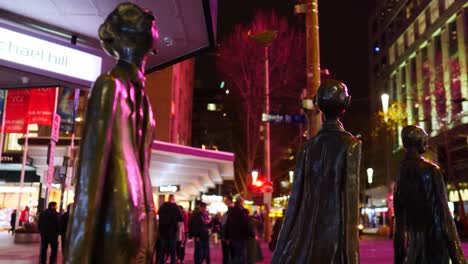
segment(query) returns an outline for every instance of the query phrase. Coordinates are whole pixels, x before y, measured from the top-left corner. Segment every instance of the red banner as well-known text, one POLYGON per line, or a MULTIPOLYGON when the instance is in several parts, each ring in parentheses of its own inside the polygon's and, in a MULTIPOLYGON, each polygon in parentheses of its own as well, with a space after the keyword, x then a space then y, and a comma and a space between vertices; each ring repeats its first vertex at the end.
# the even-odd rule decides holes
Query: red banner
POLYGON ((48 125, 51 126, 52 122, 55 104, 55 97, 57 88, 35 88, 30 90, 30 98, 28 116, 28 124, 48 125))
POLYGON ((19 90, 9 90, 7 95, 5 117, 5 133, 25 133, 27 126, 26 118, 29 107, 30 94, 30 90, 24 89, 19 90))

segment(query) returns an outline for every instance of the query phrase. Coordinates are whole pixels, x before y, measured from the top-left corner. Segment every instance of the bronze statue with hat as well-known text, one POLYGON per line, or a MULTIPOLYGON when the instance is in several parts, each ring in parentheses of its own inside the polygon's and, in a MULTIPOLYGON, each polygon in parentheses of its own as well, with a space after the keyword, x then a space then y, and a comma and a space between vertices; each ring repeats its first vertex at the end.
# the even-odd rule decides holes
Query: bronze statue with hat
POLYGON ((294 180, 285 217, 271 264, 279 264, 314 263, 359 263, 358 209, 359 199, 359 173, 361 150, 361 142, 344 129, 340 119, 350 104, 350 97, 345 84, 334 80, 327 80, 322 83, 318 90, 315 100, 315 104, 322 113, 323 124, 320 131, 311 140, 307 141, 298 153, 294 180))

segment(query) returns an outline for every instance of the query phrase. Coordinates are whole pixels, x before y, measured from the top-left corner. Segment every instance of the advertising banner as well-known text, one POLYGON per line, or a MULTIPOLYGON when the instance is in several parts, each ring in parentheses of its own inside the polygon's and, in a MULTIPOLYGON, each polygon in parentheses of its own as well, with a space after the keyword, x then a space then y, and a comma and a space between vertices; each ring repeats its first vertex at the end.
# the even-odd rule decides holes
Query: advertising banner
POLYGON ((26 133, 27 123, 26 117, 28 112, 30 97, 30 90, 24 89, 13 89, 8 91, 8 96, 6 101, 5 126, 5 133, 26 133))
POLYGON ((80 90, 78 89, 68 88, 64 87, 62 91, 61 95, 58 102, 57 112, 61 118, 60 131, 69 132, 74 132, 76 114, 78 106, 80 90))
POLYGON ((4 109, 6 96, 6 90, 2 89, 0 91, 0 126, 2 121, 3 122, 4 109))
POLYGON ((52 125, 55 102, 56 89, 59 89, 56 87, 48 87, 46 88, 36 88, 30 89, 30 96, 28 116, 28 124, 48 125, 50 126, 52 125))

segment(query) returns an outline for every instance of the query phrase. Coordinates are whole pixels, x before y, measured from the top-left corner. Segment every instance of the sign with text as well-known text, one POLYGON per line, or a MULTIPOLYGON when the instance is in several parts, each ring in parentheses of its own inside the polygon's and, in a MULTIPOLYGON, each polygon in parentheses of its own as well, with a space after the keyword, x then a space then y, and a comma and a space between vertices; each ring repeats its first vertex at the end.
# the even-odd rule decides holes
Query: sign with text
POLYGON ((76 114, 78 106, 79 100, 80 90, 71 88, 64 87, 58 101, 57 109, 57 113, 60 115, 61 119, 60 131, 70 132, 74 132, 76 114))
POLYGON ((53 141, 51 141, 49 146, 48 157, 48 166, 46 182, 47 183, 47 187, 50 188, 54 178, 54 162, 56 143, 53 141))
POLYGON ((0 59, 34 68, 43 70, 91 82, 94 81, 101 72, 102 63, 102 59, 98 56, 72 48, 54 43, 41 39, 4 28, 0 28, 0 59))
POLYGON ((57 142, 58 142, 59 138, 60 121, 61 119, 59 115, 55 113, 54 112, 54 116, 52 126, 51 140, 57 142))
POLYGON ((28 110, 28 124, 49 125, 49 127, 52 123, 52 120, 55 104, 56 89, 59 89, 56 87, 49 87, 47 88, 35 88, 29 89, 30 94, 30 98, 28 110))
POLYGON ((30 91, 26 89, 15 89, 13 90, 9 90, 6 102, 5 119, 5 133, 25 133, 27 126, 27 114, 29 109, 30 91))
POLYGON ((180 185, 161 185, 163 186, 159 186, 159 193, 171 193, 180 191, 180 185))
POLYGON ((263 122, 276 123, 305 123, 306 119, 305 115, 299 114, 269 114, 263 113, 262 116, 262 120, 263 122))

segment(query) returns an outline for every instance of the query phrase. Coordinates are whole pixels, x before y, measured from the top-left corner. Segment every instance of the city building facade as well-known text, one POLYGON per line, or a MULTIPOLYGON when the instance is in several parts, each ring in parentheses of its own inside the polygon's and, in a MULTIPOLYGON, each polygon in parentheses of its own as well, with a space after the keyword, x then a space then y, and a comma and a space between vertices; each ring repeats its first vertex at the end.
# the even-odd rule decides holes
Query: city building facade
MULTIPOLYGON (((428 157, 441 165, 448 183, 468 181, 468 52, 468 2, 464 0, 388 0, 380 1, 369 24, 370 38, 369 48, 372 49, 370 60, 370 98, 374 98, 371 106, 374 113, 381 111, 382 107, 380 99, 382 94, 387 93, 390 99, 389 106, 395 111, 400 113, 398 120, 386 123, 392 126, 389 133, 391 149, 393 159, 387 172, 392 175, 387 179, 393 180, 398 170, 398 162, 395 158, 402 150, 401 131, 404 126, 409 124, 422 126, 429 134, 431 147, 428 157)), ((373 144, 376 153, 379 138, 375 138, 373 144)), ((382 158, 376 158, 375 163, 383 164, 382 158)), ((375 177, 383 176, 378 171, 375 177)))

